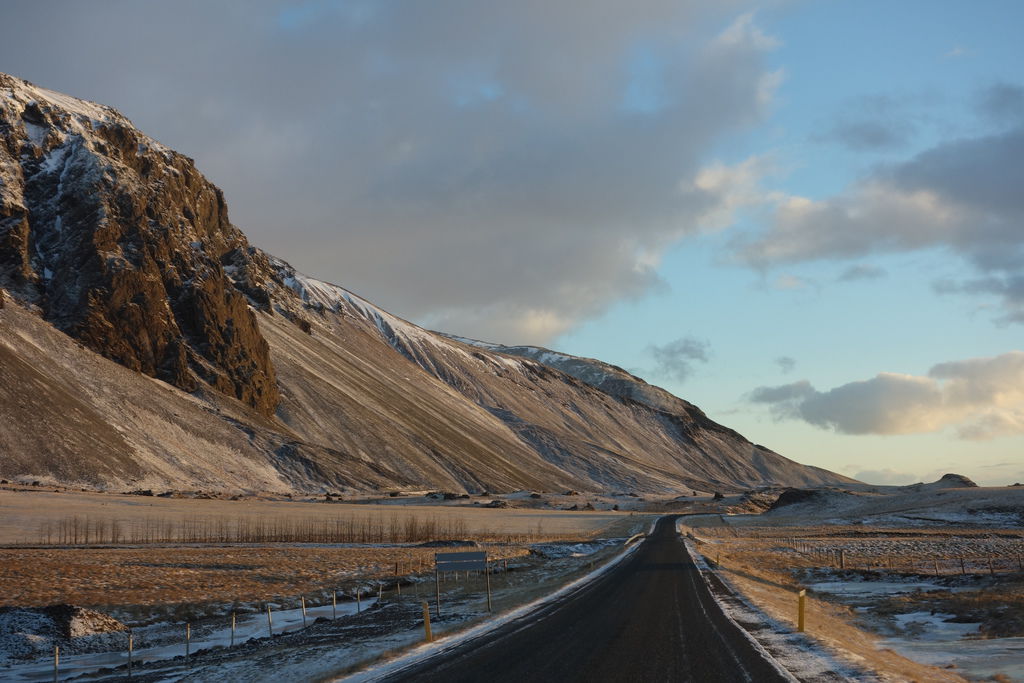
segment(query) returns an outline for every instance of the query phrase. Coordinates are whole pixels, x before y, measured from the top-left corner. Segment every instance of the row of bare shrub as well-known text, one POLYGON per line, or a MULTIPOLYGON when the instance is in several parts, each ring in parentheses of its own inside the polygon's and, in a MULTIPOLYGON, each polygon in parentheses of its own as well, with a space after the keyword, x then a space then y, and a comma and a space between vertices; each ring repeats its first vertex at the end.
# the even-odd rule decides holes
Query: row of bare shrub
POLYGON ((468 530, 465 518, 454 517, 443 519, 411 515, 365 516, 350 515, 329 517, 190 517, 155 519, 124 520, 76 515, 56 520, 44 520, 39 524, 35 543, 45 545, 126 545, 178 543, 195 544, 268 543, 369 544, 461 540, 521 543, 555 539, 560 537, 544 533, 540 523, 528 533, 508 533, 482 529, 468 530))

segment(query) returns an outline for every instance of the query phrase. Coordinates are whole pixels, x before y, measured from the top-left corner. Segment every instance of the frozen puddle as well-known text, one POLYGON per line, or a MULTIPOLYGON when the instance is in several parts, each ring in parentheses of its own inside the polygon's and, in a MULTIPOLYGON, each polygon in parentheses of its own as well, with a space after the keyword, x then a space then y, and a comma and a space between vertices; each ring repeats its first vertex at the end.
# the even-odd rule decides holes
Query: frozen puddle
POLYGON ((896 624, 905 632, 903 636, 883 639, 880 645, 921 663, 942 667, 953 664, 957 670, 973 678, 988 678, 1000 672, 1014 681, 1024 681, 1024 638, 977 639, 968 637, 977 634, 978 624, 951 623, 946 621, 953 615, 917 612, 895 616, 896 624))
MULTIPOLYGON (((76 655, 60 655, 60 678, 71 677, 105 668, 125 665, 128 660, 126 651, 76 655)), ((10 666, 2 672, 2 680, 13 682, 53 681, 54 677, 53 662, 49 659, 26 664, 10 666)), ((235 639, 236 645, 252 639, 267 636, 267 618, 265 612, 239 615, 236 622, 235 639)), ((169 659, 185 655, 184 628, 181 624, 182 637, 179 643, 134 650, 133 662, 149 662, 169 659)), ((231 631, 230 626, 191 638, 190 653, 221 646, 228 647, 231 642, 231 631)), ((303 626, 302 609, 272 611, 273 634, 300 630, 303 626)), ((330 619, 332 615, 332 605, 306 608, 306 623, 311 624, 319 617, 330 619)), ((338 617, 356 614, 357 604, 345 602, 337 605, 338 617)), ((368 597, 362 600, 362 609, 367 609, 376 602, 376 597, 368 597)))

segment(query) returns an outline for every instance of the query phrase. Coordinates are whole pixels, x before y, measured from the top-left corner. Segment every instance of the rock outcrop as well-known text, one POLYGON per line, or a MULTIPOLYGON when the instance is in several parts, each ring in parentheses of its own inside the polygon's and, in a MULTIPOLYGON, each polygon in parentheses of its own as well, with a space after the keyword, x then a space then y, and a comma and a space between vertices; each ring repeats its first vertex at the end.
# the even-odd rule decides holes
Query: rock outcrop
POLYGON ((266 263, 230 222, 222 193, 197 171, 192 161, 144 136, 116 111, 39 88, 17 78, 0 74, 0 284, 21 300, 39 307, 46 319, 93 350, 132 369, 166 381, 186 391, 194 391, 202 381, 268 415, 273 413, 279 398, 269 351, 249 304, 266 305, 268 298, 261 286, 266 263))

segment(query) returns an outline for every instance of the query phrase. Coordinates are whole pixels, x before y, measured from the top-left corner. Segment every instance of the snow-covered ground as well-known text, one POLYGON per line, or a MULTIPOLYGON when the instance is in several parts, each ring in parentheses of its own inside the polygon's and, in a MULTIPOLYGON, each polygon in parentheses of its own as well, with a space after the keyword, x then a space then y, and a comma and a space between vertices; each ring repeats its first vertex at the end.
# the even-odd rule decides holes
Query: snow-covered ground
MULTIPOLYGON (((191 654, 217 647, 229 647, 268 636, 268 625, 266 612, 237 615, 234 637, 229 622, 221 627, 208 627, 194 630, 189 648, 191 654)), ((185 625, 161 623, 132 630, 134 637, 140 640, 153 640, 165 643, 154 646, 134 649, 133 662, 137 664, 167 660, 185 655, 185 625)), ((338 618, 356 614, 358 609, 370 609, 376 602, 376 597, 365 597, 359 603, 338 603, 336 610, 331 605, 307 607, 305 618, 301 609, 271 611, 272 628, 275 634, 298 631, 319 618, 332 619, 336 613, 338 618)), ((118 651, 73 655, 61 655, 60 660, 60 676, 67 677, 125 665, 128 661, 128 633, 116 634, 123 647, 118 651)), ((2 674, 2 680, 12 682, 53 681, 53 663, 50 658, 24 664, 9 664, 2 674)))
POLYGON ((991 639, 978 638, 978 624, 950 622, 954 615, 928 612, 915 612, 895 616, 895 621, 903 635, 888 638, 881 644, 907 657, 930 665, 942 667, 952 665, 959 671, 973 678, 987 678, 1000 674, 1014 681, 1024 681, 1024 637, 991 639))

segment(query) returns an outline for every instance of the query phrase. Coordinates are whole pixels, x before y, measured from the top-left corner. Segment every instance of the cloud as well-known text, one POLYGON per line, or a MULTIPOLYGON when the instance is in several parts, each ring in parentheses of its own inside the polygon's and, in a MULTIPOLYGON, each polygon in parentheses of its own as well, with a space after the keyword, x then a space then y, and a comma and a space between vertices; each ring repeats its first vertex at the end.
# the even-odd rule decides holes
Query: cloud
MULTIPOLYGON (((772 214, 768 228, 759 234, 738 236, 733 242, 733 255, 740 261, 760 269, 818 260, 854 260, 877 254, 940 248, 960 256, 979 276, 962 284, 944 283, 942 290, 994 295, 1002 301, 1005 321, 1024 322, 1024 196, 1017 180, 1024 176, 1024 115, 1013 126, 991 134, 943 142, 903 162, 880 166, 840 194, 819 201, 794 195, 771 199, 772 214)), ((1017 94, 1014 85, 989 89, 979 100, 980 108, 1007 113, 1014 110, 1017 94)))
POLYGON ((949 50, 944 54, 944 57, 949 58, 958 58, 963 57, 970 54, 970 50, 960 45, 956 45, 949 50))
POLYGON ((804 278, 788 273, 784 273, 776 277, 771 286, 775 289, 783 291, 799 290, 806 289, 812 286, 812 282, 804 278))
POLYGON ((906 147, 917 130, 913 118, 905 109, 903 101, 886 95, 875 95, 851 99, 845 102, 842 112, 838 115, 827 131, 816 136, 815 140, 836 143, 855 151, 874 151, 906 147))
POLYGON ((983 90, 979 98, 978 109, 981 114, 999 123, 1012 122, 1018 122, 1024 119, 1024 87, 1015 84, 1003 83, 997 83, 983 90))
POLYGON ((468 0, 411 3, 392 0, 141 3, 115 0, 98 4, 69 3, 58 13, 41 3, 18 3, 4 10, 5 39, 0 45, 0 63, 16 74, 47 86, 117 106, 149 134, 195 158, 200 169, 224 188, 234 222, 257 244, 311 274, 353 288, 387 309, 435 328, 508 343, 543 343, 617 302, 663 286, 655 271, 662 253, 729 200, 721 188, 697 186, 704 158, 723 136, 762 121, 783 75, 766 67, 766 54, 779 43, 759 28, 747 2, 569 0, 484 3, 468 0), (634 107, 637 90, 656 94, 634 107), (637 73, 638 52, 648 67, 637 73))
POLYGON ((788 374, 793 371, 796 365, 796 361, 792 357, 786 356, 779 356, 774 361, 775 363, 780 369, 783 374, 788 374))
POLYGON ((911 473, 901 472, 885 468, 886 469, 866 470, 860 471, 853 475, 853 478, 871 484, 887 486, 890 485, 904 485, 921 482, 921 478, 911 473))
POLYGON ((689 378, 693 371, 694 362, 707 363, 710 357, 710 346, 709 342, 690 337, 684 337, 660 346, 656 345, 650 345, 647 350, 654 360, 656 364, 655 374, 681 382, 689 378))
POLYGON ((838 277, 836 281, 845 282, 871 280, 883 278, 887 275, 887 271, 879 267, 868 265, 858 264, 847 267, 838 277))
POLYGON ((883 372, 870 379, 848 383, 824 392, 816 390, 807 380, 779 386, 757 388, 747 397, 751 402, 766 405, 776 419, 799 419, 818 427, 848 434, 872 434, 889 435, 935 432, 952 426, 962 439, 983 440, 1000 436, 1024 434, 1024 351, 1013 351, 999 356, 942 363, 931 368, 926 377, 883 372))
POLYGON ((837 142, 855 151, 872 151, 904 146, 908 143, 912 129, 909 125, 892 122, 873 120, 849 120, 838 123, 827 135, 827 139, 837 142))

